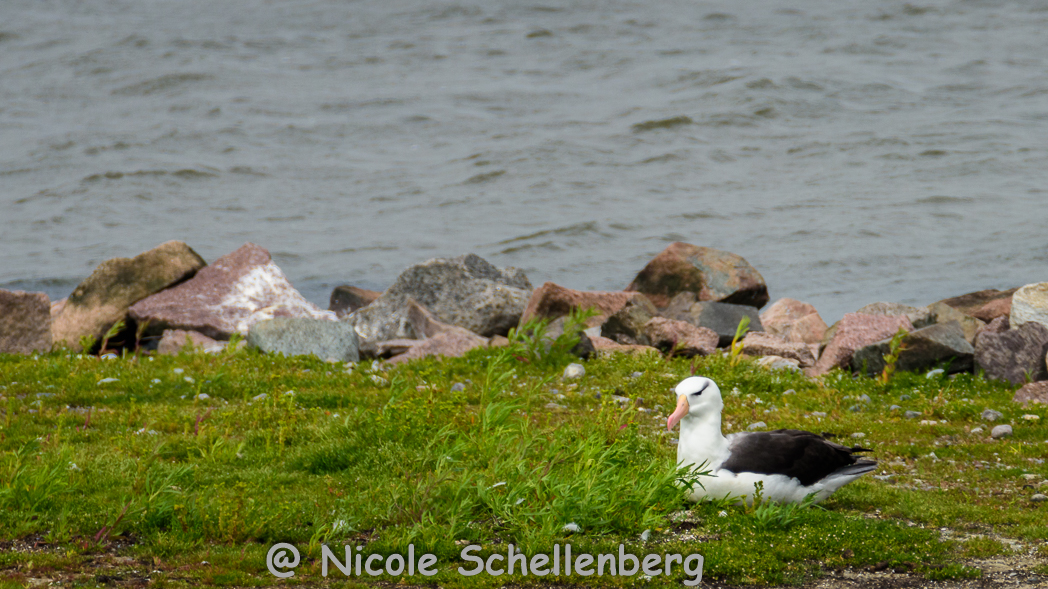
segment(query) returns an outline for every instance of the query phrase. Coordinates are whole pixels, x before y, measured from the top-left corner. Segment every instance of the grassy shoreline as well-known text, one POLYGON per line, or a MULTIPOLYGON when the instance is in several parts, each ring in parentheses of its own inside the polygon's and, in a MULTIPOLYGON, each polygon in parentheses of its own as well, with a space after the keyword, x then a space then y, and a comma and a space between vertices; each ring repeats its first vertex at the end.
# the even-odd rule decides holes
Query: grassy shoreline
MULTIPOLYGON (((274 542, 291 542, 301 550, 304 562, 284 584, 374 584, 371 577, 334 580, 320 576, 320 544, 359 546, 372 553, 432 552, 440 559, 438 576, 409 578, 412 584, 473 587, 559 583, 616 586, 643 582, 637 577, 459 576, 463 543, 480 544, 482 556, 505 552, 509 543, 532 555, 570 541, 575 552, 613 552, 621 542, 634 554, 702 553, 704 583, 797 585, 835 570, 895 569, 930 579, 977 578, 969 559, 1011 554, 1013 541, 1043 561, 1035 571, 1048 576, 1048 507, 1029 498, 1048 491, 1048 415, 1042 405, 1023 408, 1010 402, 1014 387, 965 373, 952 378, 898 372, 887 384, 834 371, 819 381, 720 357, 666 360, 653 355, 620 355, 588 361, 582 378, 563 380, 564 356, 522 360, 505 350, 485 348, 456 359, 430 358, 383 371, 365 361, 351 368, 306 357, 265 356, 250 350, 171 356, 130 355, 110 360, 58 352, 36 357, 0 356, 0 552, 0 585, 26 587, 32 579, 63 578, 74 585, 98 585, 94 565, 119 568, 115 585, 257 586, 278 584, 265 567, 265 553, 274 542), (716 380, 724 393, 726 434, 757 422, 823 432, 873 448, 879 471, 842 489, 821 506, 801 510, 684 503, 665 417, 674 404, 670 388, 693 370, 716 380), (980 415, 986 407, 1000 411, 1015 436, 994 441, 980 415), (916 420, 902 417, 906 410, 922 413, 916 420)), ((679 565, 676 576, 643 580, 646 586, 683 586, 679 565)))

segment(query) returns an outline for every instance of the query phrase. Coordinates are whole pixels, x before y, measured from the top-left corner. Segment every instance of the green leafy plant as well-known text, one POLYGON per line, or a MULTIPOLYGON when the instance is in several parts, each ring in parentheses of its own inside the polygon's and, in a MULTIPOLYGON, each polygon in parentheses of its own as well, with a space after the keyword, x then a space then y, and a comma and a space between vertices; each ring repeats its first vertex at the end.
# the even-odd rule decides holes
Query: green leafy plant
POLYGON ((581 340, 582 331, 586 328, 586 321, 592 317, 599 315, 598 311, 592 308, 584 309, 576 309, 571 310, 564 318, 562 333, 554 337, 549 334, 551 319, 534 319, 510 330, 508 337, 510 341, 509 349, 519 359, 525 362, 541 366, 559 366, 567 363, 576 357, 571 353, 581 340))
POLYGON ((730 366, 736 366, 741 359, 743 347, 742 339, 748 330, 750 322, 749 316, 743 316, 738 325, 734 336, 730 346, 729 359, 730 366))
POLYGON ((88 335, 84 335, 79 338, 78 342, 83 352, 88 353, 93 349, 97 342, 97 340, 94 336, 88 335))
POLYGON ((903 341, 908 333, 906 329, 901 328, 894 334, 889 343, 889 352, 883 356, 885 365, 878 379, 882 384, 887 384, 894 374, 896 370, 896 364, 902 352, 907 348, 903 341))
POLYGON ((119 334, 124 329, 126 324, 124 320, 122 319, 112 325, 107 331, 103 337, 99 353, 104 354, 108 347, 109 340, 119 334))

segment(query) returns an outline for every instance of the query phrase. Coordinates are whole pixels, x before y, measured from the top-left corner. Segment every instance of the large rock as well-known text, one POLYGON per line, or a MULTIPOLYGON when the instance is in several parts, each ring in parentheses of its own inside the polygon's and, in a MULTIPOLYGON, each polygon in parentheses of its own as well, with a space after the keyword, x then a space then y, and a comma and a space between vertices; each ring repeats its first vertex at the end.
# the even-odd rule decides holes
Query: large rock
POLYGON ((533 291, 521 318, 521 323, 536 319, 554 319, 567 315, 573 310, 594 309, 598 314, 586 321, 588 326, 600 326, 609 317, 624 307, 628 301, 647 298, 638 293, 615 291, 580 291, 566 288, 551 282, 547 282, 533 291))
POLYGON ((794 299, 782 298, 760 313, 760 321, 765 331, 781 337, 789 342, 812 344, 820 343, 827 329, 826 325, 814 306, 794 299))
POLYGON ((775 356, 795 360, 800 368, 814 367, 816 360, 808 344, 797 342, 787 342, 781 336, 764 333, 754 332, 746 335, 742 341, 742 353, 747 355, 760 357, 767 356, 775 356))
POLYGON ((638 296, 626 301, 623 307, 607 318, 601 327, 600 335, 623 344, 632 344, 651 345, 644 332, 645 325, 652 319, 658 315, 658 310, 650 300, 642 296, 638 296))
POLYGON ((766 285, 760 273, 741 257, 731 253, 681 242, 675 242, 662 251, 643 268, 625 290, 645 293, 660 308, 666 307, 676 294, 683 292, 695 293, 699 301, 711 301, 751 306, 759 308, 765 305, 769 299, 766 285))
POLYGON ((375 291, 360 288, 348 285, 335 287, 330 297, 329 310, 335 313, 337 317, 341 318, 359 309, 368 305, 379 297, 382 293, 375 291))
POLYGON ((351 325, 345 322, 305 317, 279 317, 255 322, 250 328, 247 338, 247 346, 256 348, 268 353, 279 353, 286 356, 313 355, 324 360, 333 359, 344 362, 357 362, 359 358, 357 334, 351 325))
POLYGON ((378 299, 348 317, 361 337, 369 342, 411 337, 403 331, 403 312, 407 298, 412 298, 429 310, 442 322, 462 327, 483 336, 504 335, 518 324, 531 293, 531 286, 523 272, 514 268, 499 269, 474 254, 448 259, 435 259, 407 268, 378 299))
POLYGON ((233 252, 219 258, 196 274, 192 279, 140 301, 130 308, 130 316, 137 322, 149 321, 148 333, 160 333, 166 329, 178 329, 196 331, 218 340, 228 339, 232 333, 247 335, 252 325, 260 321, 280 317, 300 317, 335 320, 334 313, 321 310, 304 298, 290 283, 279 267, 272 261, 268 251, 252 243, 248 243, 233 252))
POLYGON ((591 336, 590 339, 597 355, 603 357, 619 353, 636 354, 644 354, 651 353, 658 354, 659 350, 650 346, 635 344, 620 344, 611 339, 600 336, 591 336))
POLYGON ((983 328, 987 323, 973 316, 965 314, 941 302, 936 302, 926 307, 931 313, 935 324, 944 324, 952 322, 957 322, 962 329, 965 338, 969 343, 974 345, 974 339, 979 330, 983 328))
POLYGON ((970 313, 970 316, 987 323, 999 317, 1008 317, 1011 312, 1012 298, 1007 298, 995 299, 978 308, 970 313))
MULTIPOLYGON (((972 370, 974 349, 966 339, 961 324, 955 320, 941 324, 935 324, 909 332, 902 340, 903 347, 895 364, 896 370, 907 371, 921 370, 933 367, 945 362, 950 362, 944 367, 948 373, 972 370)), ((868 375, 880 374, 887 364, 883 357, 890 353, 890 337, 859 349, 853 355, 851 363, 853 371, 861 371, 864 367, 868 375)))
POLYGON ((811 375, 825 374, 834 368, 849 366, 854 352, 868 345, 893 336, 901 328, 911 332, 914 328, 906 315, 891 316, 887 315, 870 315, 855 313, 848 313, 838 323, 832 338, 826 346, 812 370, 811 375))
POLYGON ((1031 403, 1048 405, 1048 381, 1027 383, 1018 390, 1017 390, 1013 397, 1013 402, 1019 403, 1024 405, 1031 403))
POLYGON ((181 330, 165 330, 157 347, 157 353, 163 355, 176 355, 189 345, 194 350, 208 353, 217 353, 224 350, 228 342, 215 340, 197 332, 181 330))
POLYGON ((88 278, 78 285, 54 319, 52 326, 54 342, 63 342, 73 350, 80 350, 80 337, 89 336, 99 341, 113 325, 127 316, 129 307, 150 296, 190 278, 206 265, 205 261, 185 243, 178 241, 169 241, 133 258, 115 258, 102 263, 88 278))
POLYGON ((15 354, 26 354, 49 351, 52 345, 50 302, 48 296, 44 293, 5 290, 0 288, 0 353, 15 354))
POLYGON ((461 327, 443 323, 414 299, 408 298, 402 314, 405 319, 404 330, 417 339, 403 339, 389 340, 377 343, 373 353, 369 344, 366 351, 377 356, 393 355, 391 363, 398 363, 413 359, 434 355, 440 355, 450 357, 459 357, 474 348, 489 345, 489 340, 461 327))
POLYGON ((653 317, 643 327, 644 340, 650 345, 666 353, 672 353, 677 356, 689 357, 696 356, 706 356, 714 353, 719 343, 719 336, 713 330, 702 327, 697 327, 687 322, 661 317, 653 317))
POLYGON ((1010 300, 1017 287, 1003 291, 994 289, 990 289, 966 294, 946 299, 939 301, 967 315, 973 316, 987 322, 996 317, 990 317, 988 318, 977 315, 976 313, 990 303, 999 300, 1010 300))
POLYGON ((1018 289, 1012 297, 1009 321, 1012 329, 1016 329, 1029 322, 1036 322, 1048 327, 1048 282, 1025 285, 1018 289))
POLYGON ((891 316, 906 316, 915 329, 919 329, 935 323, 935 316, 928 307, 914 307, 898 303, 884 302, 870 303, 856 311, 857 314, 891 316))
POLYGON ((976 339, 975 350, 975 362, 985 373, 987 378, 1006 380, 1014 384, 1021 384, 1027 381, 1028 375, 1031 381, 1048 380, 1048 367, 1046 367, 1046 352, 1048 352, 1048 327, 1036 322, 1028 322, 1020 327, 1001 332, 993 332, 988 328, 981 331, 976 339))
POLYGON ((713 302, 694 302, 694 295, 689 292, 677 296, 662 314, 667 317, 687 322, 698 327, 708 328, 718 334, 720 347, 729 346, 735 335, 738 326, 743 317, 749 317, 748 331, 764 331, 757 310, 753 306, 713 302))

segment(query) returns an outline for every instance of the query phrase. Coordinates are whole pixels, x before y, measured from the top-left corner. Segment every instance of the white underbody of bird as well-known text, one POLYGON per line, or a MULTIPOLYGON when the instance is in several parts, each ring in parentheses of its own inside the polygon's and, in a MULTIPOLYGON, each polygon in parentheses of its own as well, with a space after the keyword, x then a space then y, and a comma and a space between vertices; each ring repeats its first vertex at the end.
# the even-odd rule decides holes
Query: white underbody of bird
POLYGON ((719 388, 712 380, 704 377, 688 377, 676 386, 675 392, 678 398, 676 408, 667 421, 667 430, 679 423, 678 466, 692 466, 699 471, 708 471, 710 476, 701 476, 691 492, 690 499, 696 501, 727 498, 751 503, 759 482, 763 498, 784 503, 800 503, 810 495, 820 502, 846 484, 875 469, 877 462, 854 455, 871 450, 857 446, 848 448, 810 432, 788 429, 765 432, 736 433, 725 437, 720 426, 723 401, 719 388))

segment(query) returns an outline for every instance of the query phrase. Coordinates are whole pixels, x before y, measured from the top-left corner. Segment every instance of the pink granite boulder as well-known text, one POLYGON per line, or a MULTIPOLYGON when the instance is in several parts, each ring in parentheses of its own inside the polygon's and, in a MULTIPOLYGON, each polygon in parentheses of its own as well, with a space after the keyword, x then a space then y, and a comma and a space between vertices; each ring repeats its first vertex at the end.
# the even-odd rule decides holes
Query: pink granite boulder
POLYGON ((1016 385, 1024 383, 1028 379, 1035 381, 1048 379, 1048 367, 1046 367, 1046 352, 1048 352, 1048 328, 1037 322, 1029 322, 1019 327, 1000 332, 991 331, 988 326, 977 335, 975 346, 975 362, 984 371, 987 378, 1006 380, 1016 385))
POLYGON ((77 286, 64 305, 57 311, 52 324, 53 338, 56 343, 61 342, 73 350, 80 350, 80 338, 86 336, 100 340, 113 325, 127 316, 129 307, 146 298, 193 276, 206 265, 204 260, 184 242, 169 241, 133 258, 114 258, 100 264, 90 276, 77 286))
POLYGON ((813 376, 824 374, 835 368, 848 366, 855 351, 861 348, 892 336, 901 328, 911 332, 914 327, 906 316, 871 315, 851 313, 845 315, 837 325, 836 331, 810 372, 813 376))
POLYGON ((1015 392, 1013 398, 1013 402, 1019 403, 1025 405, 1029 403, 1048 405, 1048 381, 1041 381, 1028 383, 1015 392))
POLYGON ((407 330, 419 339, 398 339, 379 342, 373 346, 374 354, 379 356, 395 354, 388 362, 394 364, 434 355, 450 357, 458 357, 475 348, 488 345, 489 340, 462 327, 443 323, 414 299, 408 298, 404 315, 407 322, 407 330))
POLYGON ((679 356, 689 357, 694 356, 707 356, 713 354, 717 347, 719 338, 717 333, 707 328, 694 326, 688 322, 660 317, 656 317, 649 320, 643 327, 643 335, 647 343, 664 352, 679 356))
POLYGON ((221 342, 194 331, 176 330, 165 330, 158 345, 157 353, 163 355, 173 355, 177 354, 187 347, 191 347, 195 351, 199 351, 207 353, 216 353, 225 349, 227 342, 221 342))
POLYGON ((788 342, 811 344, 816 344, 820 343, 828 327, 818 313, 814 306, 794 299, 782 298, 760 313, 761 324, 767 333, 779 336, 788 342))
POLYGON ((547 282, 533 291, 522 315, 521 323, 534 319, 554 319, 567 315, 573 310, 578 309, 582 310, 594 308, 599 314, 585 323, 591 327, 602 325, 606 319, 622 309, 628 301, 644 298, 640 293, 612 291, 580 291, 567 288, 551 282, 547 282))
POLYGON ((797 342, 789 342, 779 336, 766 333, 751 332, 746 334, 742 341, 742 352, 749 356, 776 356, 797 361, 799 368, 807 368, 815 365, 816 359, 809 344, 797 342))
POLYGON ((217 340, 228 339, 232 333, 247 335, 252 325, 259 321, 276 317, 304 317, 335 320, 335 313, 321 310, 307 300, 293 287, 279 267, 272 261, 268 250, 249 242, 235 251, 219 258, 196 274, 192 279, 140 301, 130 308, 130 316, 137 322, 149 321, 148 333, 157 333, 167 329, 179 329, 196 331, 217 340))
POLYGON ((15 354, 30 354, 36 352, 46 352, 50 350, 52 342, 50 304, 48 296, 44 293, 5 290, 0 288, 0 353, 15 354))
POLYGON ((708 301, 747 305, 759 308, 765 305, 769 299, 766 285, 760 273, 744 259, 736 254, 676 241, 657 255, 641 270, 625 290, 644 293, 660 308, 667 307, 672 299, 681 292, 691 292, 696 294, 699 301, 708 301))

